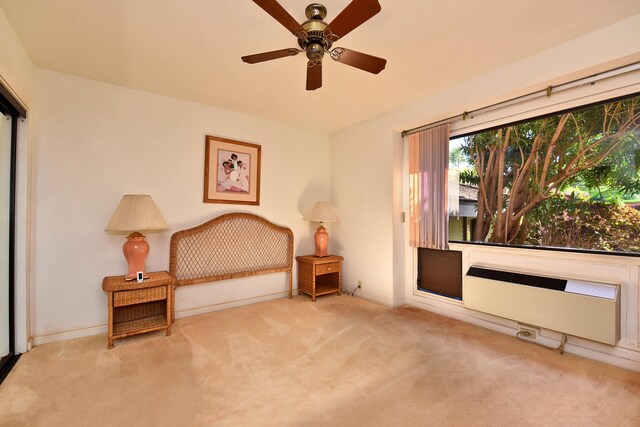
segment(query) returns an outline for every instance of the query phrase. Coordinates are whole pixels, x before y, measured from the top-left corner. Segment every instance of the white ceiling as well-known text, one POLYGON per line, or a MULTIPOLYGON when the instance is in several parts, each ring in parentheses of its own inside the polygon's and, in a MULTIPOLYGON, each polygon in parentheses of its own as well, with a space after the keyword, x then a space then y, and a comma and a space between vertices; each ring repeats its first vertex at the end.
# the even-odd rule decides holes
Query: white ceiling
MULTIPOLYGON (((297 46, 295 38, 286 29, 250 0, 0 0, 0 5, 35 65, 43 68, 245 113, 327 132, 333 132, 424 97, 431 93, 628 17, 640 13, 640 0, 403 0, 380 0, 382 11, 334 45, 386 58, 388 67, 379 74, 373 75, 325 58, 323 88, 312 92, 305 91, 306 61, 304 54, 253 65, 242 63, 240 56, 297 46)), ((280 0, 281 5, 299 22, 305 21, 304 10, 310 0, 280 0)), ((348 4, 350 0, 324 0, 329 22, 348 4)))

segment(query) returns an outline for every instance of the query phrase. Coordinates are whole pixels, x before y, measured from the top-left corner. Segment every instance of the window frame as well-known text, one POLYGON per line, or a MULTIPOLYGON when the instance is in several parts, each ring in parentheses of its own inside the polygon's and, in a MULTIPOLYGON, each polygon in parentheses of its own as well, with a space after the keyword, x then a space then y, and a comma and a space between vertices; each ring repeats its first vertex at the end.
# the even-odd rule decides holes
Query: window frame
MULTIPOLYGON (((449 140, 464 138, 471 135, 483 132, 488 132, 503 128, 562 114, 573 111, 585 109, 596 106, 619 101, 640 96, 640 90, 623 95, 616 96, 612 98, 604 98, 600 100, 574 106, 539 115, 521 119, 511 122, 507 122, 489 127, 475 130, 460 134, 455 134, 452 130, 449 140)), ((640 252, 605 251, 601 250, 561 247, 524 245, 474 241, 454 240, 448 239, 448 243, 471 245, 480 245, 506 248, 510 248, 564 252, 591 254, 613 256, 640 257, 640 252)))

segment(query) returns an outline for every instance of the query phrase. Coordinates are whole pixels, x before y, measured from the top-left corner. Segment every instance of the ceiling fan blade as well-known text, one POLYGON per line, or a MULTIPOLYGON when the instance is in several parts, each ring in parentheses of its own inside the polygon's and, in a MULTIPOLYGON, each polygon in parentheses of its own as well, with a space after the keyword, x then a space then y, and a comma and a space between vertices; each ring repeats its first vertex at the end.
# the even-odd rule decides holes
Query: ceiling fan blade
POLYGON ((279 22, 298 38, 305 38, 306 32, 303 28, 280 4, 275 0, 253 0, 254 2, 279 22))
POLYGON ((332 49, 330 53, 331 58, 337 61, 374 74, 380 73, 386 67, 386 59, 381 58, 355 51, 339 47, 332 49))
POLYGON ((306 90, 316 90, 322 86, 322 61, 313 61, 309 60, 307 66, 307 77, 306 90))
POLYGON ((353 0, 329 25, 325 32, 329 32, 339 38, 341 38, 374 16, 382 10, 378 0, 353 0))
POLYGON ((300 51, 294 48, 288 48, 279 50, 261 53, 259 54, 249 55, 241 57, 242 61, 251 64, 262 62, 285 57, 289 56, 293 56, 297 55, 300 51))

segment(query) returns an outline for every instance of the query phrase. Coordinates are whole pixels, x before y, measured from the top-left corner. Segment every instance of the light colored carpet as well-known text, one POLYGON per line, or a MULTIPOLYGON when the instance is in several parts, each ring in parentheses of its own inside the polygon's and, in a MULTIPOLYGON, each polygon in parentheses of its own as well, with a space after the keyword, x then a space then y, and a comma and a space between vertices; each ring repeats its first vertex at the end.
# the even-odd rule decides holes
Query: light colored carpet
POLYGON ((116 348, 107 351, 105 335, 40 346, 22 357, 0 389, 0 426, 75 426, 405 426, 640 426, 640 374, 566 354, 561 355, 504 335, 416 309, 404 308, 392 310, 364 300, 345 295, 320 297, 315 304, 305 297, 279 300, 178 320, 170 338, 159 332, 116 342, 116 348))

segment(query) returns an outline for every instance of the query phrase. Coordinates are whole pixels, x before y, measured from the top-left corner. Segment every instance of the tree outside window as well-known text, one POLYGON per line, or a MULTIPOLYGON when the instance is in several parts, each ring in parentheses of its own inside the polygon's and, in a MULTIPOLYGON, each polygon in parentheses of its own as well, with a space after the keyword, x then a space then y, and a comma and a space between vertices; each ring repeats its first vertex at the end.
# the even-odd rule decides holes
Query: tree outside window
POLYGON ((472 237, 474 241, 508 244, 578 248, 607 251, 640 252, 640 107, 640 95, 484 131, 463 137, 461 143, 452 149, 451 166, 460 168, 460 181, 477 188, 476 218, 472 237))

